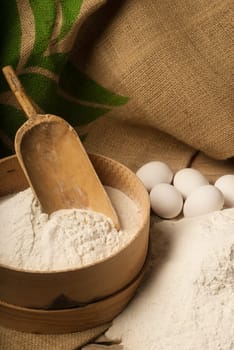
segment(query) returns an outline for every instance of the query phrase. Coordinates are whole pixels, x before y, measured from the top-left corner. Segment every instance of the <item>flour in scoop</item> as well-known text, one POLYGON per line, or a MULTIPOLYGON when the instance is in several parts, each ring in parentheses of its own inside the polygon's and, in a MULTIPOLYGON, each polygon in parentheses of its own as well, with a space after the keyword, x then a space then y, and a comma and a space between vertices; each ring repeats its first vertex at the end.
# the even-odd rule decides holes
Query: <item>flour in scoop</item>
POLYGON ((126 195, 122 192, 112 187, 106 187, 106 190, 119 217, 121 230, 117 231, 114 226, 111 220, 104 215, 91 210, 75 209, 70 209, 58 210, 49 216, 41 211, 40 205, 34 196, 30 188, 26 190, 13 195, 2 198, 0 202, 0 263, 14 268, 23 269, 34 271, 50 271, 77 268, 91 264, 101 260, 115 253, 126 245, 133 237, 139 227, 140 213, 136 204, 126 195))
POLYGON ((130 304, 113 322, 111 328, 107 331, 107 335, 111 340, 120 341, 125 350, 234 350, 234 344, 234 209, 227 209, 195 218, 181 220, 176 222, 166 221, 159 223, 152 223, 151 230, 151 238, 152 254, 150 270, 148 277, 144 282, 136 296, 130 304))

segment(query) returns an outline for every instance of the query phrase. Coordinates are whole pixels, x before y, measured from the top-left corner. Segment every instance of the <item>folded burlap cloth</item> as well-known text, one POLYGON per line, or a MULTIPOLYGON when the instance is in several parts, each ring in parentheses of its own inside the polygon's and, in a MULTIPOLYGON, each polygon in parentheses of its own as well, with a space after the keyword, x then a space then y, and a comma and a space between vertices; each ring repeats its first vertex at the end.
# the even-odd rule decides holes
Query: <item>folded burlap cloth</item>
MULTIPOLYGON (((164 160, 175 170, 186 166, 206 164, 206 173, 221 173, 228 169, 226 161, 213 161, 234 157, 233 79, 232 27, 231 22, 233 0, 216 1, 204 0, 163 0, 153 1, 127 0, 123 1, 85 0, 13 0, 2 2, 0 14, 1 44, 0 62, 2 66, 10 64, 14 66, 28 94, 40 110, 63 117, 76 127, 88 151, 101 153, 122 162, 133 170, 149 160, 164 160)), ((79 348, 105 330, 106 326, 80 333, 61 335, 32 335, 0 328, 0 350, 49 350, 56 349, 71 350, 79 348)), ((13 142, 16 130, 26 120, 1 74, 0 81, 0 157, 13 153, 13 142)))

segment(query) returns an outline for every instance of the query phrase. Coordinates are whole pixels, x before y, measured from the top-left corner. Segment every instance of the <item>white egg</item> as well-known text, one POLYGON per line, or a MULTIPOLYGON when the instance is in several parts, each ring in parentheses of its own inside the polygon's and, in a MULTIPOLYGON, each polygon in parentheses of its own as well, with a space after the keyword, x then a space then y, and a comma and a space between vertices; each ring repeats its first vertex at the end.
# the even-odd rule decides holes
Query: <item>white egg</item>
POLYGON ((184 203, 183 212, 185 217, 193 217, 206 214, 215 211, 222 209, 224 204, 224 199, 222 193, 219 189, 212 185, 205 185, 198 188, 191 193, 187 198, 184 203))
POLYGON ((169 184, 163 183, 154 186, 150 193, 150 197, 151 207, 154 212, 160 217, 170 219, 168 218, 173 218, 179 215, 182 209, 183 205, 183 199, 179 191, 173 186, 169 184))
POLYGON ((201 186, 209 184, 209 183, 205 176, 202 175, 198 170, 191 168, 186 168, 179 170, 175 175, 173 181, 174 186, 180 191, 183 197, 183 198, 187 198, 194 190, 201 186))
POLYGON ((215 186, 223 193, 224 199, 224 203, 226 207, 234 207, 234 175, 232 174, 228 174, 223 176, 222 176, 215 182, 215 186))
POLYGON ((146 189, 149 191, 157 184, 162 183, 171 183, 173 177, 173 173, 169 166, 167 164, 160 161, 152 161, 145 164, 137 170, 136 174, 140 179, 143 183, 146 189))

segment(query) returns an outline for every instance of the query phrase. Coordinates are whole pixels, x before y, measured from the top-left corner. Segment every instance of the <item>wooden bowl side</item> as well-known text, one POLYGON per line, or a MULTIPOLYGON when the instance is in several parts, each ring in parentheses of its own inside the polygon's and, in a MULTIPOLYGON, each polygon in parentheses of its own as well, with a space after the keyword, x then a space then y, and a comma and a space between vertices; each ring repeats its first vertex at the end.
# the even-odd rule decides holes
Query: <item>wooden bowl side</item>
POLYGON ((89 156, 92 162, 99 177, 103 184, 109 186, 113 186, 123 192, 137 204, 141 208, 142 214, 142 222, 146 219, 145 214, 150 212, 150 207, 149 196, 141 181, 139 179, 131 170, 122 164, 114 160, 107 157, 94 154, 90 154, 89 156))
POLYGON ((25 332, 47 334, 60 334, 81 331, 102 325, 113 320, 127 305, 134 295, 143 277, 148 264, 146 262, 145 265, 136 278, 125 288, 111 296, 83 307, 79 307, 61 310, 40 310, 20 307, 0 301, 0 324, 5 327, 25 332))
MULTIPOLYGON (((142 220, 139 226, 138 232, 129 244, 116 254, 96 264, 77 269, 65 271, 44 273, 45 272, 32 272, 12 269, 6 266, 0 265, 0 299, 4 302, 24 307, 49 309, 54 308, 65 308, 83 305, 102 299, 119 291, 131 282, 137 275, 143 266, 147 252, 148 245, 149 223, 149 199, 147 193, 139 179, 127 168, 121 164, 106 157, 98 155, 90 155, 91 160, 103 184, 115 187, 123 191, 137 203, 141 209, 142 220)), ((0 175, 2 187, 1 191, 2 195, 22 190, 28 187, 26 180, 15 156, 0 161, 0 175)))
POLYGON ((29 187, 28 181, 27 180, 25 176, 15 155, 1 159, 0 160, 0 197, 20 191, 21 191, 29 187))

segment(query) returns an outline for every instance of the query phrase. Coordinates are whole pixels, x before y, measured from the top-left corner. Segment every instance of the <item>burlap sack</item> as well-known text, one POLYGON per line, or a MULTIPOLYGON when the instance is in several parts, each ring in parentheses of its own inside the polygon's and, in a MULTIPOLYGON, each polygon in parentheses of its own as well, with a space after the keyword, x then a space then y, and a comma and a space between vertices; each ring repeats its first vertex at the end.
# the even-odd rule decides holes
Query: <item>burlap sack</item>
POLYGON ((92 19, 80 31, 73 57, 75 62, 81 69, 108 88, 129 97, 129 102, 118 110, 114 109, 95 124, 87 139, 92 150, 96 147, 102 151, 118 157, 131 165, 160 156, 174 163, 173 159, 182 157, 185 161, 192 152, 185 144, 214 158, 222 159, 234 156, 233 80, 232 32, 231 22, 232 2, 227 0, 221 2, 199 1, 136 1, 120 1, 114 9, 112 4, 94 14, 92 19), (168 135, 184 143, 180 145, 168 135), (89 36, 90 31, 93 35, 89 36))
MULTIPOLYGON (((233 82, 231 73, 233 66, 231 20, 232 9, 230 0, 219 2, 211 2, 207 0, 191 1, 172 1, 167 0, 154 2, 147 0, 108 1, 100 0, 72 1, 34 1, 16 0, 2 4, 2 42, 1 65, 10 64, 14 65, 28 93, 41 109, 49 113, 59 114, 74 125, 90 125, 86 143, 91 150, 100 151, 123 160, 131 165, 137 165, 143 161, 161 155, 168 160, 178 157, 177 149, 184 154, 185 164, 189 153, 193 153, 192 149, 199 150, 217 159, 225 159, 234 155, 233 82), (72 63, 66 61, 74 43, 72 63), (131 158, 129 163, 126 154, 131 158)), ((2 147, 11 144, 16 130, 24 119, 23 113, 14 109, 17 105, 1 77, 0 112, 0 119, 2 147)))
POLYGON ((86 331, 68 334, 55 335, 37 334, 32 334, 20 332, 13 330, 0 327, 0 349, 3 350, 77 350, 94 339, 108 328, 109 324, 105 324, 105 325, 91 329, 86 331))
MULTIPOLYGON (((30 0, 2 1, 0 14, 1 46, 0 60, 1 67, 10 64, 14 66, 28 94, 42 111, 62 116, 76 127, 88 151, 104 154, 122 162, 134 170, 145 162, 155 159, 164 160, 175 170, 192 164, 199 151, 215 159, 226 159, 234 156, 233 83, 231 74, 233 70, 232 40, 232 1, 184 0, 164 0, 152 1, 128 0, 122 1, 106 0, 30 0)), ((88 342, 104 330, 105 326, 89 332, 58 336, 31 335, 0 328, 0 350, 28 349, 75 349, 88 342)), ((25 119, 1 74, 0 81, 0 156, 14 152, 13 143, 15 132, 25 119)), ((204 159, 206 164, 214 164, 207 157, 198 155, 195 162, 199 167, 204 159)))

